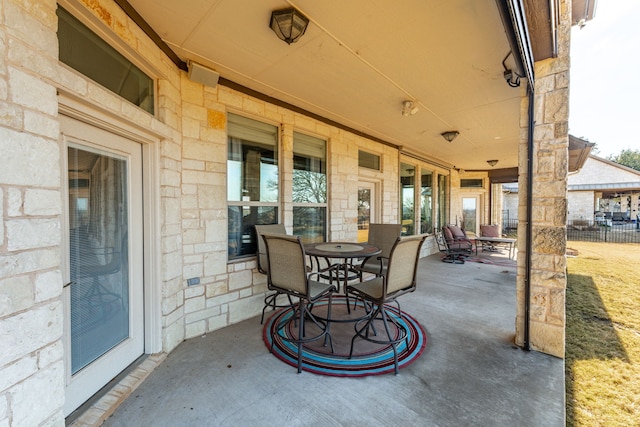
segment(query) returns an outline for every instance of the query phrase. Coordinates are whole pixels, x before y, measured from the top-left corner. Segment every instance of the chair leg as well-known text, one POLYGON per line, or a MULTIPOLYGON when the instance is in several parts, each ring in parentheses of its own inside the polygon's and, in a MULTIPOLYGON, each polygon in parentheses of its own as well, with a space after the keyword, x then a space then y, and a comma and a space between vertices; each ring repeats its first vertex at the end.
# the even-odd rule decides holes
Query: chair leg
MULTIPOLYGON (((278 309, 277 301, 278 293, 274 293, 276 294, 271 294, 267 295, 264 299, 264 305, 262 311, 261 320, 260 324, 262 325, 264 321, 265 312, 268 307, 271 307, 274 312, 277 307, 278 309)), ((293 307, 293 302, 290 295, 286 294, 289 302, 289 307, 293 307)))
POLYGON ((332 294, 329 295, 329 296, 327 317, 325 329, 325 339, 324 346, 328 345, 327 344, 327 339, 328 339, 331 346, 331 352, 334 353, 334 348, 331 334, 330 333, 331 316, 332 306, 332 294))
POLYGON ((301 374, 302 359, 303 343, 302 339, 304 335, 304 319, 305 315, 306 307, 302 300, 300 300, 299 305, 299 315, 298 338, 298 349, 297 372, 301 374))
POLYGON ((381 306, 379 304, 374 312, 372 309, 372 312, 367 320, 365 324, 362 328, 358 329, 358 323, 355 323, 354 326, 355 333, 351 340, 351 344, 350 348, 349 359, 352 357, 355 340, 358 336, 362 337, 362 338, 367 339, 369 335, 369 327, 373 328, 375 336, 376 335, 375 328, 372 323, 377 316, 380 310, 381 306), (363 336, 363 331, 365 335, 363 336))
MULTIPOLYGON (((394 374, 398 376, 399 370, 398 366, 397 343, 398 342, 392 342, 391 345, 393 350, 394 356, 394 374)), ((394 341, 391 335, 388 324, 386 310, 383 308, 381 311, 383 323, 385 327, 389 341, 394 341)))

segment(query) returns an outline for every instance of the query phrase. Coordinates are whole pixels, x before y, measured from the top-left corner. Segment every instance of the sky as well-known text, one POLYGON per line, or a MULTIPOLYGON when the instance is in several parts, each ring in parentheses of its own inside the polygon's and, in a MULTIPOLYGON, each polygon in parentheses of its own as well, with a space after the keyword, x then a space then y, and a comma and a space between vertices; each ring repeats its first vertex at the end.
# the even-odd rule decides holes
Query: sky
POLYGON ((640 122, 640 0, 597 0, 595 17, 581 29, 577 25, 572 29, 571 50, 570 103, 569 134, 597 143, 598 156, 605 157, 618 154, 624 149, 640 150, 640 134, 637 129, 640 122))

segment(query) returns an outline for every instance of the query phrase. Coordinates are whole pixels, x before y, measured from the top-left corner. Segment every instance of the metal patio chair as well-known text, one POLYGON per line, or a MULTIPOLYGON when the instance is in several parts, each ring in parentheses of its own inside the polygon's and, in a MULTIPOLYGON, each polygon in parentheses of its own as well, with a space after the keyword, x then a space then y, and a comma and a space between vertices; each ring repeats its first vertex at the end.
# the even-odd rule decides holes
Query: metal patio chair
MULTIPOLYGON (((258 249, 257 262, 258 271, 263 274, 268 275, 268 265, 266 245, 262 236, 265 234, 276 234, 287 235, 286 230, 283 224, 270 224, 266 225, 255 225, 256 236, 258 249)), ((265 295, 260 324, 263 324, 266 309, 270 307, 274 310, 277 308, 283 308, 293 306, 293 302, 290 295, 286 295, 288 300, 288 304, 279 302, 278 299, 283 293, 276 289, 271 289, 268 282, 269 292, 266 296, 265 295)))
POLYGON ((352 357, 355 340, 359 338, 373 343, 391 345, 394 353, 394 360, 395 374, 398 375, 398 354, 397 347, 401 342, 405 341, 408 347, 408 333, 402 321, 402 313, 397 298, 416 289, 416 277, 421 248, 426 237, 425 235, 416 235, 414 236, 398 237, 391 249, 385 273, 368 280, 352 284, 347 286, 347 292, 371 305, 372 309, 367 317, 356 322, 354 326, 355 334, 352 339, 349 358, 352 357), (377 320, 382 322, 386 336, 379 336, 373 323, 377 320), (392 315, 387 304, 392 302, 398 303, 398 316, 392 315), (398 336, 393 336, 388 323, 393 323, 398 331, 398 336))
POLYGON ((297 322, 297 337, 291 337, 281 336, 282 339, 297 345, 298 353, 297 369, 301 373, 303 344, 323 338, 326 346, 329 341, 333 353, 333 344, 330 333, 332 294, 337 291, 337 287, 332 283, 321 282, 313 278, 321 279, 321 272, 308 272, 304 247, 299 236, 291 236, 275 234, 263 234, 263 238, 266 248, 268 268, 268 288, 284 294, 290 297, 298 298, 298 303, 294 305, 294 312, 292 316, 286 317, 272 329, 272 342, 275 334, 291 322, 297 322), (312 312, 313 304, 328 297, 327 315, 326 319, 318 319, 312 312), (319 328, 320 332, 310 337, 306 337, 305 323, 310 321, 319 328))

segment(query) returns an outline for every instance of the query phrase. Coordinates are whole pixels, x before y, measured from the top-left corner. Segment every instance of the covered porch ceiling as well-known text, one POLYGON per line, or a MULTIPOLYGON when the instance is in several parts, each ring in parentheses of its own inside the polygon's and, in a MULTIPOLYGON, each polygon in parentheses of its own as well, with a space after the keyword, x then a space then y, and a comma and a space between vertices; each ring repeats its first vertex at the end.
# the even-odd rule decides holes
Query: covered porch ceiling
POLYGON ((453 167, 468 170, 489 170, 487 160, 495 159, 500 162, 494 169, 516 167, 520 132, 521 88, 509 87, 503 76, 503 60, 511 70, 516 67, 496 0, 408 0, 400 2, 377 0, 294 0, 184 0, 129 0, 130 4, 181 60, 198 62, 219 72, 222 82, 232 82, 392 144, 418 155, 436 159, 453 167), (289 45, 279 39, 269 27, 271 11, 293 6, 309 18, 310 24, 300 41, 289 45), (402 116, 401 111, 404 100, 414 101, 420 110, 414 115, 402 116), (440 133, 455 129, 461 134, 451 143, 444 140, 440 133))

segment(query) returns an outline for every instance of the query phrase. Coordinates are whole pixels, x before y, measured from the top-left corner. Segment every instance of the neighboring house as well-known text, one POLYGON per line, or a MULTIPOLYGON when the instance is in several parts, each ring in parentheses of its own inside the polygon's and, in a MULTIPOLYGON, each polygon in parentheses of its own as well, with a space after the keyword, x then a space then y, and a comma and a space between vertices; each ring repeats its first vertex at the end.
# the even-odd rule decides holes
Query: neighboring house
POLYGON ((625 166, 591 154, 582 168, 577 172, 568 174, 568 221, 584 219, 592 221, 596 219, 595 214, 599 213, 604 218, 626 220, 636 220, 640 209, 640 171, 625 166))
MULTIPOLYGON (((640 210, 640 171, 625 166, 589 153, 594 144, 585 141, 570 135, 570 144, 577 146, 581 144, 583 151, 580 157, 575 159, 575 163, 570 163, 570 170, 568 175, 567 198, 567 221, 582 220, 601 222, 606 220, 635 221, 640 210)), ((502 189, 503 199, 503 220, 517 221, 518 197, 518 184, 504 184, 502 189)))
POLYGON ((403 223, 406 234, 429 234, 423 256, 436 251, 432 229, 475 213, 477 223, 489 222, 497 211, 490 197, 492 185, 520 179, 520 204, 535 208, 532 218, 519 208, 520 236, 531 232, 533 239, 519 238, 515 344, 564 358, 566 165, 569 160, 568 111, 571 26, 592 18, 594 1, 466 0, 459 2, 324 2, 301 0, 295 3, 312 19, 301 40, 288 45, 267 26, 272 10, 289 7, 287 1, 231 0, 180 2, 173 0, 4 0, 0 1, 0 377, 0 426, 63 426, 65 418, 131 364, 146 354, 170 353, 180 342, 258 315, 266 290, 266 279, 256 268, 254 224, 279 223, 308 240, 356 240, 368 222, 403 223))

